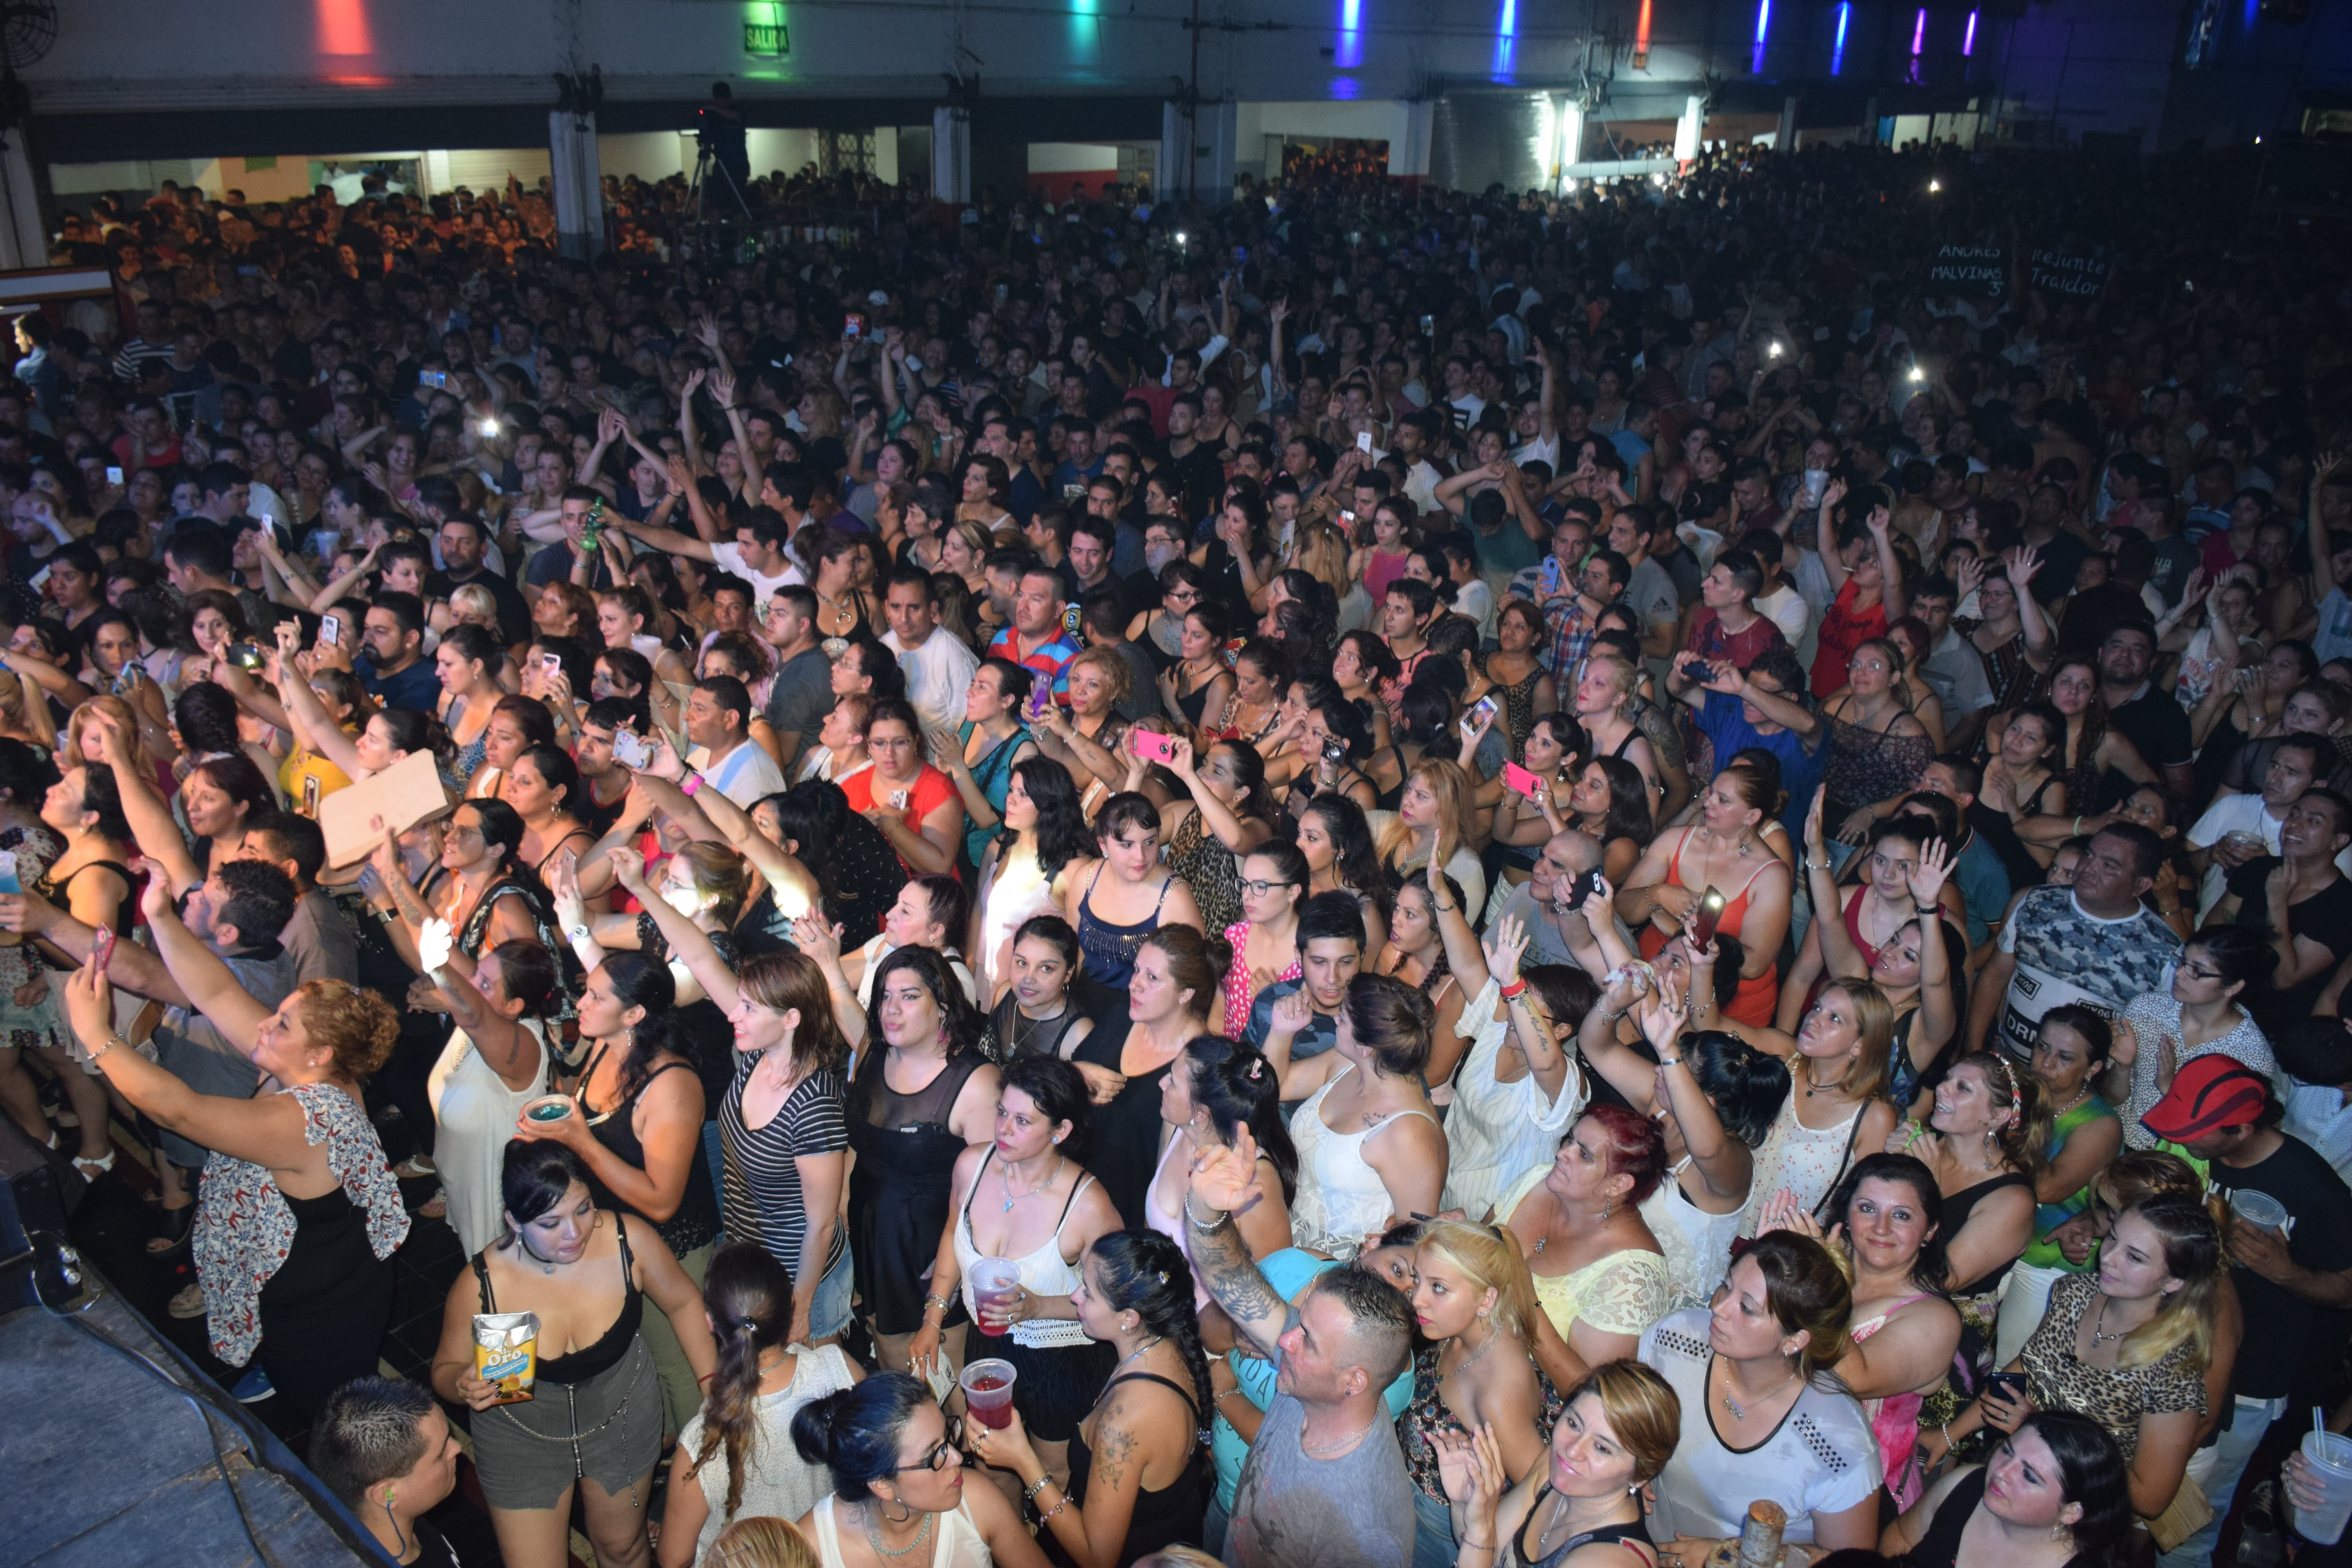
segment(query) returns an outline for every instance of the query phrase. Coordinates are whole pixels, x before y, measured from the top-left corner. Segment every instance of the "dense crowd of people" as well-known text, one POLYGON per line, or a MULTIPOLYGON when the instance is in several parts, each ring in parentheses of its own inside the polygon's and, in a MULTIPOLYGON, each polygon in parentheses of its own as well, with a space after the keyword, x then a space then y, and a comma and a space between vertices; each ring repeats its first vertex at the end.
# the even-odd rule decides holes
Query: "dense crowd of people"
POLYGON ((1186 212, 1122 189, 1062 210, 989 202, 955 223, 865 186, 866 227, 729 265, 551 254, 527 197, 100 204, 63 242, 119 265, 131 318, 23 316, 0 418, 7 542, 0 740, 5 1111, 93 1182, 150 1169, 153 1257, 195 1271, 173 1302, 243 1382, 308 1419, 318 1472, 401 1563, 457 1560, 429 1519, 467 1455, 511 1568, 561 1568, 575 1519, 603 1564, 1702 1567, 1775 1504, 1791 1562, 2202 1566, 2229 1518, 2284 1529, 2278 1472, 2251 1466, 2273 1424, 2340 1391, 2352 1289, 2352 376, 2340 280, 2292 244, 2239 263, 2175 221, 2227 195, 2226 156, 2111 179, 2071 160, 1853 150, 1711 160, 1678 179, 1540 199, 1292 183, 1186 212), (1938 239, 2027 236, 2102 252, 2101 291, 1948 298, 1925 280, 1938 239), (378 1375, 394 1252, 428 1223, 462 1244, 428 1388, 378 1375), (442 807, 326 832, 335 795, 404 767, 442 807), (481 1375, 478 1318, 536 1318, 532 1397, 481 1375))

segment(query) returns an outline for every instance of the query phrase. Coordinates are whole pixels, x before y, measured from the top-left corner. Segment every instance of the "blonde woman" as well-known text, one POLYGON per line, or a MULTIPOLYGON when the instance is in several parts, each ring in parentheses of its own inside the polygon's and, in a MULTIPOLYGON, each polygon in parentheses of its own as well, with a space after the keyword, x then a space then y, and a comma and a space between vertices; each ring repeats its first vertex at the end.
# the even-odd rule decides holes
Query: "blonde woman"
POLYGON ((1559 1397, 1539 1373, 1531 1354, 1539 1312, 1526 1263, 1512 1235, 1491 1226, 1441 1220, 1426 1225, 1415 1249, 1412 1305, 1424 1344, 1414 1355, 1412 1401, 1397 1419, 1398 1435, 1415 1489, 1416 1562, 1454 1562, 1458 1542, 1441 1475, 1442 1440, 1463 1440, 1480 1429, 1495 1434, 1504 1474, 1521 1479, 1539 1468, 1559 1410, 1559 1397))
POLYGON ((1441 1435, 1435 1442, 1443 1485, 1451 1503, 1460 1568, 1486 1568, 1487 1564, 1549 1564, 1553 1568, 1651 1568, 1654 1561, 1641 1493, 1664 1471, 1680 1442, 1683 1401, 1660 1374, 1637 1362, 1613 1362, 1596 1369, 1566 1396, 1544 1459, 1514 1485, 1493 1431, 1441 1435))
POLYGON ((1031 727, 1031 735, 1043 753, 1064 765, 1079 786, 1081 804, 1089 819, 1108 797, 1123 786, 1129 766, 1122 754, 1128 726, 1116 709, 1132 691, 1133 676, 1126 658, 1113 647, 1088 647, 1071 660, 1065 673, 1070 706, 1049 705, 1031 727))
POLYGON ((1394 815, 1372 812, 1376 850, 1381 865, 1402 883, 1423 877, 1433 858, 1464 891, 1466 914, 1475 924, 1485 906, 1488 881, 1472 845, 1471 785, 1467 773, 1454 761, 1426 757, 1407 774, 1394 815))

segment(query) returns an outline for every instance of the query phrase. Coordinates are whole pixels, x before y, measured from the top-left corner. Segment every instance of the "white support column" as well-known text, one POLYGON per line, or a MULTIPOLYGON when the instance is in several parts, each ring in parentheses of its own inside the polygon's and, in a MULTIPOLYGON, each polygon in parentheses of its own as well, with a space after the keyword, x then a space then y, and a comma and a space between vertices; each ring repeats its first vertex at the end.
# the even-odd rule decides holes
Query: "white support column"
POLYGON ((1197 198, 1212 205, 1228 205, 1233 199, 1236 168, 1238 132, 1238 101, 1229 99, 1217 103, 1201 105, 1196 123, 1194 188, 1197 198))
POLYGON ((931 145, 931 176, 934 203, 961 207, 971 200, 970 115, 967 109, 942 105, 934 109, 931 145))
POLYGON ((1679 163, 1688 163, 1696 158, 1700 150, 1704 116, 1704 98, 1695 94, 1686 97, 1685 108, 1677 121, 1674 147, 1674 157, 1679 163))
POLYGON ((40 216, 34 177, 26 148, 25 132, 21 128, 8 128, 0 133, 0 268, 11 269, 45 267, 48 259, 45 229, 40 216))
POLYGON ((1391 144, 1388 172, 1391 176, 1425 176, 1429 174, 1433 126, 1434 101, 1430 100, 1410 100, 1403 105, 1406 115, 1404 133, 1401 141, 1391 144))
POLYGON ((551 111, 550 138, 553 194, 560 252, 568 258, 585 258, 594 256, 604 246, 604 233, 595 115, 560 109, 551 111))
POLYGON ((1571 98, 1563 101, 1559 113, 1559 144, 1553 151, 1553 161, 1562 174, 1554 189, 1563 188, 1567 177, 1566 170, 1580 162, 1585 120, 1585 110, 1571 98))

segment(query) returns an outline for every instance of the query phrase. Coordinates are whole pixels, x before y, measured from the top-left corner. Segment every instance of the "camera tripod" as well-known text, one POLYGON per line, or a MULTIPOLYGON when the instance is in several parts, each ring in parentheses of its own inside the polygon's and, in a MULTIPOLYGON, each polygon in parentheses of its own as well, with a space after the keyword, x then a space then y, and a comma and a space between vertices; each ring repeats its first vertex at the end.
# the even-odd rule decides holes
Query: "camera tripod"
POLYGON ((718 160, 709 145, 698 142, 697 157, 689 191, 689 205, 698 223, 707 223, 714 219, 730 220, 734 215, 723 211, 724 198, 713 198, 709 174, 715 170, 737 210, 747 222, 752 218, 746 194, 730 170, 718 160), (714 199, 722 210, 712 212, 714 199))

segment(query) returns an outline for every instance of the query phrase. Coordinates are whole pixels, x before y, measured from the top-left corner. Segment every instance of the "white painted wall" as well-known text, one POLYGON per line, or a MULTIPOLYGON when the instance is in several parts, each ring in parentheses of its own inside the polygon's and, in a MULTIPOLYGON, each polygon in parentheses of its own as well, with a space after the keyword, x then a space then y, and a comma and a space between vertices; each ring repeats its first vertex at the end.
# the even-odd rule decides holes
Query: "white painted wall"
POLYGON ((1116 170, 1118 163, 1118 148, 1114 144, 1093 144, 1065 142, 1031 142, 1027 148, 1027 170, 1033 174, 1086 173, 1116 170))
POLYGON ((620 178, 635 177, 649 184, 691 172, 694 146, 691 137, 673 131, 635 133, 599 133, 598 156, 602 174, 620 178))

